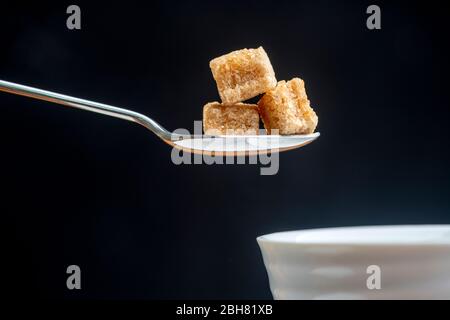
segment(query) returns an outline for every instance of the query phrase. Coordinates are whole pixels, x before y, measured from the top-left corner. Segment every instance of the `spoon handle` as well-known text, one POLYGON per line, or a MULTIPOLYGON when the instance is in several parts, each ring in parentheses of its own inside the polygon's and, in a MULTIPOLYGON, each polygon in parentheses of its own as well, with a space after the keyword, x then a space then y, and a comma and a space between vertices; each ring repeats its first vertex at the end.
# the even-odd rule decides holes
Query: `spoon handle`
POLYGON ((40 89, 14 83, 0 80, 0 91, 2 91, 14 94, 55 103, 66 106, 94 112, 134 122, 139 123, 161 137, 166 137, 169 133, 163 127, 153 120, 139 113, 133 111, 104 104, 57 93, 40 89))

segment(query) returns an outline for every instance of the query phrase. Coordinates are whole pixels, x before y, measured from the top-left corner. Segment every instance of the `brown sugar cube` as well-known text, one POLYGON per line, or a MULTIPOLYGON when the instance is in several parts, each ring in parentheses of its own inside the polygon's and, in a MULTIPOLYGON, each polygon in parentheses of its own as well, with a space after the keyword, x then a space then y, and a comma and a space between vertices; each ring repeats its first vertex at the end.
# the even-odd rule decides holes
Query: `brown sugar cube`
POLYGON ((256 49, 244 49, 232 52, 214 59, 210 63, 210 67, 214 78, 217 84, 218 90, 223 104, 229 105, 252 98, 276 86, 276 80, 274 71, 269 59, 264 49, 260 47, 256 49))
POLYGON ((282 81, 278 82, 277 86, 273 89, 269 91, 262 97, 258 103, 259 111, 265 127, 269 134, 276 128, 280 135, 303 134, 308 134, 313 133, 318 123, 318 118, 311 106, 306 94, 304 81, 298 78, 294 78, 288 82, 282 81))
POLYGON ((254 135, 258 134, 259 126, 259 114, 257 105, 238 103, 233 105, 225 106, 218 102, 212 102, 205 105, 203 109, 203 124, 205 135, 254 135))

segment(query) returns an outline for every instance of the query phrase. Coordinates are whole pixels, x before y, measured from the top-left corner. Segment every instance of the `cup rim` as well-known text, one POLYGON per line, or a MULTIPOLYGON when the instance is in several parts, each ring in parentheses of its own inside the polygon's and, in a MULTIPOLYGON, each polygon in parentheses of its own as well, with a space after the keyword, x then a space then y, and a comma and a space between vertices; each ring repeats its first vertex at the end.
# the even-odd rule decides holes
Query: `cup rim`
POLYGON ((410 247, 414 246, 427 247, 450 247, 450 224, 427 224, 425 225, 373 225, 342 227, 317 228, 279 232, 263 235, 256 238, 258 244, 273 244, 287 246, 339 246, 394 247, 410 247))

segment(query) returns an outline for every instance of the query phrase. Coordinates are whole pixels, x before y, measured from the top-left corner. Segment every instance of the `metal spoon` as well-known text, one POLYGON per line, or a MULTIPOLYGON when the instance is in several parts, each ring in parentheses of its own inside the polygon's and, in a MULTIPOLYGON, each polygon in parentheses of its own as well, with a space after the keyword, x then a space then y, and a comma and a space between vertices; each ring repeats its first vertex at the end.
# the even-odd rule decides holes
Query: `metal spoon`
POLYGON ((125 109, 56 93, 14 83, 0 80, 0 90, 14 94, 20 95, 64 105, 107 115, 137 123, 148 129, 169 145, 187 152, 216 156, 234 156, 264 154, 270 152, 279 152, 293 149, 301 147, 313 141, 318 138, 320 134, 316 133, 305 135, 296 135, 286 136, 274 135, 228 136, 185 135, 169 132, 155 121, 145 115, 125 109))

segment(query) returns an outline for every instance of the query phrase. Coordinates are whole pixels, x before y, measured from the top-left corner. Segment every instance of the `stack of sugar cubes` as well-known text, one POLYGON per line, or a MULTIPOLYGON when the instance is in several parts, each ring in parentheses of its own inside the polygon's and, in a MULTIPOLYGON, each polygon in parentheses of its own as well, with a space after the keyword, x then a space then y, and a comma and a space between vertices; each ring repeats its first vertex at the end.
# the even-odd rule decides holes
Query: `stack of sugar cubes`
POLYGON ((288 82, 284 81, 277 82, 274 71, 267 54, 263 48, 253 49, 243 49, 221 56, 210 61, 210 67, 218 89, 222 102, 212 102, 205 105, 203 109, 203 126, 206 135, 256 135, 259 131, 259 120, 260 116, 268 134, 292 135, 313 133, 318 123, 318 118, 311 106, 306 94, 304 81, 298 78, 294 78, 288 82), (242 102, 262 94, 263 95, 257 104, 247 104, 242 102))

